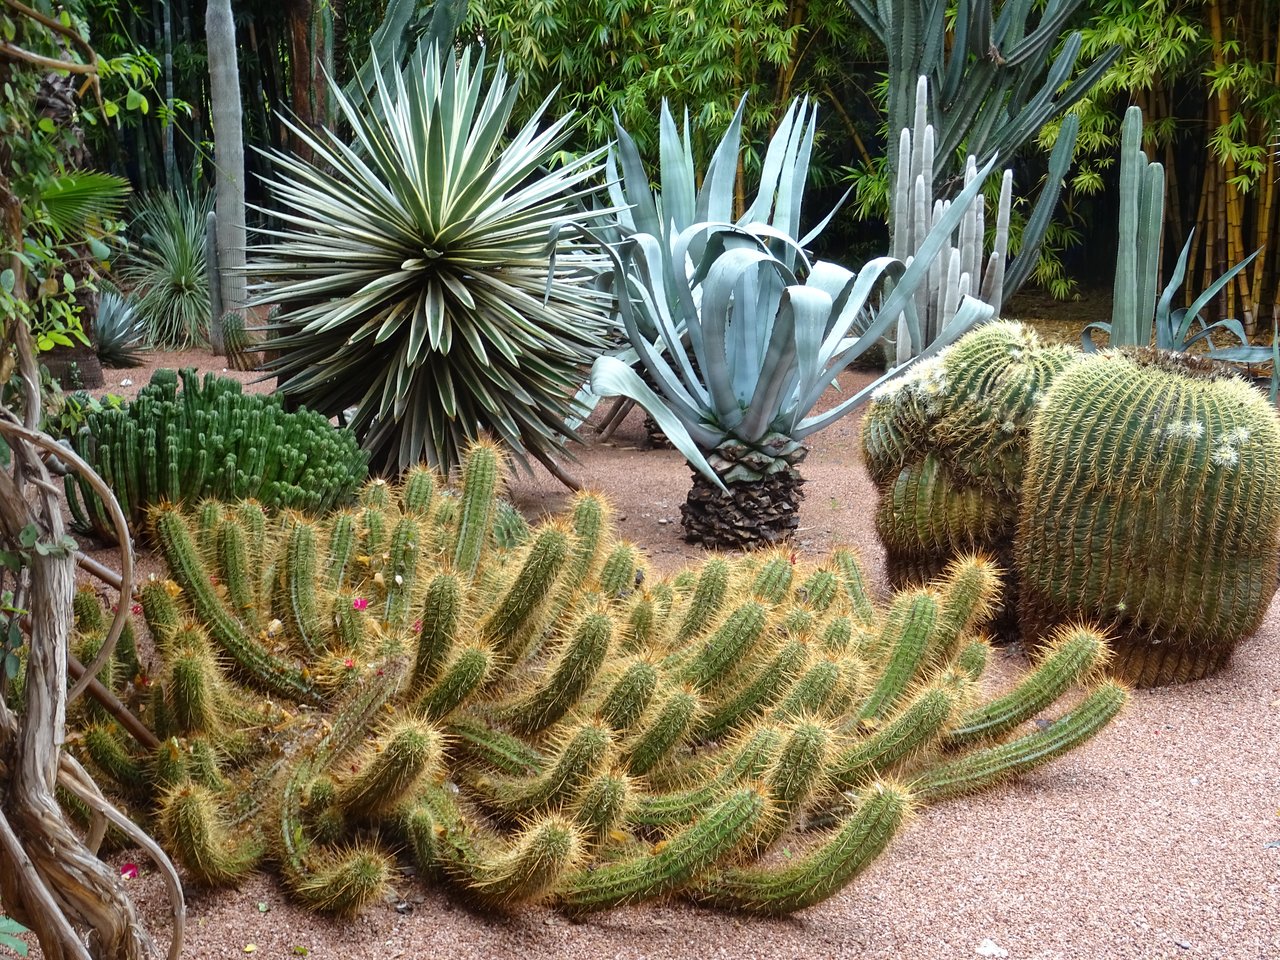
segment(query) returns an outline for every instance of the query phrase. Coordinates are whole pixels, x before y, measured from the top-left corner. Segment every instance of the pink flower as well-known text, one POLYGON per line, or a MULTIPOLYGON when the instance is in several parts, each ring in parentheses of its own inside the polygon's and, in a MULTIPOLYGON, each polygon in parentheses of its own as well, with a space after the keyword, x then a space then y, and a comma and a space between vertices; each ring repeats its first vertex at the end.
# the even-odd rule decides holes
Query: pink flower
POLYGON ((357 597, 352 600, 352 606, 355 611, 362 611, 368 608, 368 599, 361 597, 357 597))
POLYGON ((420 618, 414 622, 413 627, 413 631, 416 633, 420 633, 422 629, 422 622, 420 618))
POLYGON ((344 667, 348 669, 354 669, 356 665, 353 658, 346 658, 344 661, 344 667))
POLYGON ((140 615, 143 611, 142 605, 138 603, 134 603, 131 608, 131 613, 134 615, 140 615))
POLYGON ((120 874, 123 879, 127 880, 136 879, 139 874, 139 869, 137 865, 131 862, 125 862, 120 869, 120 874))

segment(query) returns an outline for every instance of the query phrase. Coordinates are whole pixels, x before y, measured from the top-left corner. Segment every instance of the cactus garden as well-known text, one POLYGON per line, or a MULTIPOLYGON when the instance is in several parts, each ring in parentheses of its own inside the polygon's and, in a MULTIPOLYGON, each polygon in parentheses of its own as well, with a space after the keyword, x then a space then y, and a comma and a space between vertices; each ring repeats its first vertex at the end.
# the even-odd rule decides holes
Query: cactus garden
POLYGON ((504 0, 211 0, 119 5, 90 0, 1 1, 0 27, 0 954, 69 960, 205 957, 839 958, 1274 957, 1280 785, 1280 256, 1280 84, 1271 0, 1179 6, 1099 0, 811 0, 795 3, 512 4, 504 0))

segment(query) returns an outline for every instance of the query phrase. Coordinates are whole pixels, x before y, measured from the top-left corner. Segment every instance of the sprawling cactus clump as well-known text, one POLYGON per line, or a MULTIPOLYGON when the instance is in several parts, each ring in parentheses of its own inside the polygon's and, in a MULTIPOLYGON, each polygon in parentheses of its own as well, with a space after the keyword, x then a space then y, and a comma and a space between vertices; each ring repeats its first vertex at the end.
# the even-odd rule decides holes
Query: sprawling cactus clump
POLYGON ((401 851, 427 881, 447 883, 489 906, 546 899, 575 914, 677 893, 727 909, 780 915, 815 904, 847 884, 885 848, 913 807, 982 788, 1050 759, 1096 733, 1125 703, 1124 687, 1095 679, 1109 652, 1099 634, 1085 628, 1061 628, 1020 683, 991 700, 982 685, 989 646, 980 631, 999 587, 993 567, 981 559, 958 560, 931 584, 897 594, 880 610, 868 597, 857 558, 846 549, 811 567, 780 551, 716 558, 667 580, 649 574, 636 547, 613 538, 607 504, 595 494, 579 494, 568 515, 528 529, 501 507, 498 453, 483 444, 469 451, 460 490, 448 490, 426 469, 411 470, 402 486, 370 483, 354 507, 317 520, 289 512, 270 518, 254 503, 158 507, 151 518, 173 578, 146 583, 140 603, 165 665, 147 687, 147 716, 165 742, 152 756, 130 749, 109 723, 96 721, 79 743, 131 797, 149 801, 156 828, 194 882, 232 883, 265 857, 277 865, 293 895, 315 909, 353 913, 380 895, 401 851), (1069 695, 1060 719, 1026 730, 1022 725, 1069 695), (763 856, 782 841, 802 851, 788 860, 763 856))
POLYGON ((1254 633, 1276 589, 1280 538, 1280 422, 1268 401, 1248 384, 1203 362, 1162 351, 1144 350, 1132 355, 1109 353, 1089 357, 1059 376, 1031 427, 1016 551, 1021 588, 1020 619, 1028 635, 1083 616, 1105 624, 1116 638, 1115 671, 1126 680, 1144 686, 1196 679, 1223 667, 1238 641, 1254 633))
POLYGON ((936 357, 880 390, 867 410, 862 437, 866 464, 881 495, 876 515, 876 530, 885 544, 889 577, 899 587, 933 578, 956 557, 975 550, 986 551, 1006 567, 1011 559, 1027 432, 1031 417, 1050 382, 1078 356, 1069 348, 1044 345, 1034 331, 1016 322, 995 322, 979 328, 936 357))
MULTIPOLYGON (((243 394, 240 382, 207 373, 202 382, 193 369, 180 372, 159 369, 131 404, 90 414, 84 428, 71 438, 75 451, 85 458, 113 489, 135 531, 140 529, 148 507, 159 502, 192 503, 204 497, 254 498, 269 508, 293 508, 317 514, 348 501, 366 477, 368 460, 349 431, 336 429, 323 417, 311 411, 286 412, 278 397, 243 394)), ((66 478, 67 497, 76 524, 110 541, 116 535, 102 503, 84 479, 66 478)))

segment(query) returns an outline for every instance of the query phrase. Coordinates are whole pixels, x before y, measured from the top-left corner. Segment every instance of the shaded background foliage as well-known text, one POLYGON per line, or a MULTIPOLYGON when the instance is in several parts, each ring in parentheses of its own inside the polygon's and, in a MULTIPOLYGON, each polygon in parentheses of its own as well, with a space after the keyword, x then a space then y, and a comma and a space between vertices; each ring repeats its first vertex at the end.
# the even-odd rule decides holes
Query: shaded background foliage
MULTIPOLYGON (((662 97, 689 111, 699 158, 717 141, 741 95, 748 94, 747 140, 763 144, 792 96, 807 93, 819 102, 821 124, 812 175, 819 202, 841 196, 851 170, 872 168, 883 152, 883 52, 843 0, 586 0, 473 0, 461 34, 504 56, 524 84, 518 116, 554 94, 556 111, 575 109, 580 116, 569 152, 597 147, 612 136, 615 112, 645 151, 656 151, 657 105, 662 97)), ((1085 33, 1084 61, 1117 42, 1125 52, 1078 112, 1083 120, 1077 162, 1049 243, 1065 260, 1039 277, 1060 296, 1077 292, 1072 277, 1107 271, 1114 235, 1115 154, 1120 116, 1131 101, 1144 107, 1149 148, 1170 170, 1170 203, 1165 252, 1168 267, 1191 226, 1198 225, 1191 276, 1213 276, 1274 237, 1277 227, 1275 139, 1280 128, 1280 0, 1088 0, 1069 26, 1085 33)), ((146 52, 156 65, 149 112, 134 111, 120 136, 89 136, 98 160, 129 177, 140 192, 169 185, 176 170, 186 180, 210 177, 207 67, 203 31, 203 5, 187 0, 70 0, 105 55, 146 52), (166 170, 166 143, 172 139, 172 158, 166 170)), ((235 3, 247 143, 256 147, 307 149, 287 134, 281 108, 293 111, 307 126, 323 125, 332 109, 323 87, 323 70, 347 80, 387 9, 385 0, 239 0, 235 3)), ((1218 309, 1269 325, 1276 297, 1277 253, 1269 248, 1221 295, 1218 309)), ((823 254, 884 249, 883 213, 875 201, 845 211, 825 234, 823 254)), ((1013 160, 1027 194, 1041 176, 1057 127, 1050 123, 1036 148, 1013 160)), ((253 150, 247 152, 249 203, 261 202, 264 159, 253 150)), ((748 152, 742 166, 748 179, 759 156, 748 152)))

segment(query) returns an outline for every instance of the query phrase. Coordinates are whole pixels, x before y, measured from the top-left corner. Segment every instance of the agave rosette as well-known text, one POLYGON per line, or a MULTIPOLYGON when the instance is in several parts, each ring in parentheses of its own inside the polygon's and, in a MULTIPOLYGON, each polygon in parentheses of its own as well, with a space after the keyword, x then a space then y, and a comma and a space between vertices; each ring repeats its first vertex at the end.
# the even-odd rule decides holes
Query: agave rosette
POLYGON ((994 159, 958 196, 909 263, 890 257, 875 258, 856 273, 828 261, 810 262, 799 243, 766 224, 697 223, 678 234, 670 244, 646 232, 634 234, 614 255, 615 284, 631 294, 620 299, 620 311, 631 345, 657 389, 650 389, 628 365, 612 355, 599 358, 593 366, 591 388, 599 396, 629 396, 649 412, 691 465, 716 484, 753 480, 797 462, 793 454, 802 441, 862 403, 879 384, 907 369, 905 364, 820 414, 810 412, 837 375, 871 348, 903 314, 916 361, 930 356, 995 312, 989 304, 968 297, 935 341, 924 345, 913 296, 936 256, 978 193, 994 159), (726 446, 747 450, 747 456, 723 457, 726 446), (652 340, 645 336, 645 321, 651 319, 658 335, 652 340), (702 250, 697 259, 690 253, 696 243, 702 250))
POLYGON ((501 63, 486 77, 483 56, 441 57, 433 46, 414 55, 404 70, 381 70, 367 99, 331 88, 350 130, 350 147, 332 133, 294 129, 315 155, 314 163, 276 152, 273 192, 284 228, 265 232, 270 241, 255 249, 256 301, 281 305, 268 348, 281 352, 274 363, 283 393, 330 416, 355 407, 352 425, 376 463, 397 469, 422 460, 448 470, 467 441, 485 432, 499 439, 524 463, 529 456, 544 462, 563 450, 575 390, 588 364, 603 349, 610 300, 592 286, 600 256, 562 227, 583 220, 580 200, 598 169, 601 150, 546 169, 567 137, 568 117, 545 124, 546 101, 512 137, 505 136, 517 93, 501 63))

